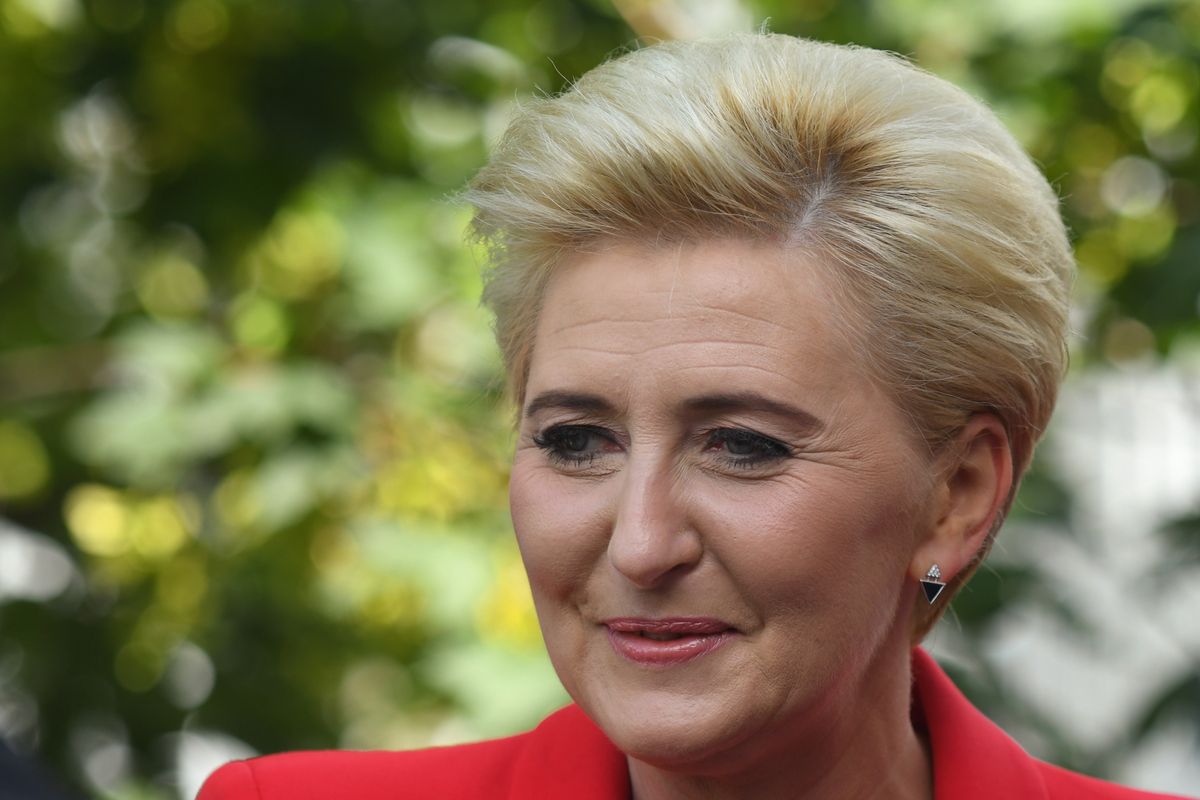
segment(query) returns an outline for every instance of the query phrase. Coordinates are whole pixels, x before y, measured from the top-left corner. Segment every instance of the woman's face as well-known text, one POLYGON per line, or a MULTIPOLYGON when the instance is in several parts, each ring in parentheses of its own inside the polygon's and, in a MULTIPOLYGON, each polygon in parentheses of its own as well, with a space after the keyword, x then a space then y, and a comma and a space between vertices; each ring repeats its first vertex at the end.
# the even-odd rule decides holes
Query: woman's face
POLYGON ((908 610, 914 594, 905 574, 925 525, 929 467, 898 408, 873 384, 847 336, 821 267, 776 245, 717 240, 679 247, 621 244, 579 255, 556 271, 547 290, 536 336, 511 481, 511 510, 549 654, 568 692, 627 754, 662 766, 695 764, 794 736, 814 713, 830 713, 862 688, 855 684, 884 649, 907 646, 908 610))

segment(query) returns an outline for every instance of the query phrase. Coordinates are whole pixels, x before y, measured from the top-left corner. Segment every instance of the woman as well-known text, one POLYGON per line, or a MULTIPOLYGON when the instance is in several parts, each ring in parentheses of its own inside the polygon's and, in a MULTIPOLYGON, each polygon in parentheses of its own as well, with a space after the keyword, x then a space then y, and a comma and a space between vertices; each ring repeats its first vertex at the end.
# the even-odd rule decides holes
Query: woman
POLYGON ((890 55, 769 34, 649 47, 598 67, 565 94, 526 107, 470 190, 477 233, 494 247, 486 292, 520 412, 510 494, 514 524, 550 657, 575 703, 527 734, 499 741, 412 753, 308 753, 229 764, 210 778, 201 798, 303 797, 826 798, 1151 798, 1037 762, 971 707, 926 654, 914 648, 987 552, 1052 410, 1066 359, 1064 340, 1073 261, 1054 193, 991 113, 956 88, 890 55))

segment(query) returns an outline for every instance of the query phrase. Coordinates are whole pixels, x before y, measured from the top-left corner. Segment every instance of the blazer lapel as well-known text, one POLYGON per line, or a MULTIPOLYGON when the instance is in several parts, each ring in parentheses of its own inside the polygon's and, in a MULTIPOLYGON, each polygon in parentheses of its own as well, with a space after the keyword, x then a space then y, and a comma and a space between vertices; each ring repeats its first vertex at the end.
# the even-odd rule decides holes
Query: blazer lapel
POLYGON ((930 743, 934 783, 934 800, 1048 800, 1049 796, 1036 761, 997 726, 971 705, 932 658, 920 648, 913 650, 913 673, 915 684, 914 713, 923 717, 930 743))
POLYGON ((531 732, 514 765, 511 787, 507 796, 513 800, 531 800, 567 798, 574 800, 628 800, 631 796, 626 758, 578 706, 572 705, 553 713, 531 732))

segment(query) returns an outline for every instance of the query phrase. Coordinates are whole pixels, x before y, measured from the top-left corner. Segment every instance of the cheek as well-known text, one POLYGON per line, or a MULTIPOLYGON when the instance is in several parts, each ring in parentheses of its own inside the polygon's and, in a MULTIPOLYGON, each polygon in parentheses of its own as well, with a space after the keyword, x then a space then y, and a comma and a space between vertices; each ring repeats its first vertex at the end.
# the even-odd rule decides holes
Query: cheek
POLYGON ((582 588, 598 559, 603 557, 607 543, 603 495, 598 484, 564 478, 549 468, 519 457, 514 462, 509 488, 510 509, 517 541, 540 614, 549 611, 545 606, 546 601, 563 599, 582 588))
POLYGON ((718 557, 743 589, 753 595, 762 613, 803 613, 813 620, 834 619, 857 604, 846 600, 847 591, 877 602, 901 585, 912 542, 913 520, 910 504, 896 492, 885 491, 894 482, 872 483, 848 480, 832 472, 826 474, 814 469, 806 478, 788 478, 758 486, 739 486, 736 491, 711 492, 700 525, 712 531, 724 531, 724 535, 710 538, 711 546, 719 548, 718 557))
POLYGON ((749 601, 767 616, 783 610, 790 612, 812 610, 814 603, 826 590, 821 586, 825 578, 839 568, 838 562, 842 557, 838 540, 844 538, 839 521, 829 519, 831 508, 811 501, 806 492, 789 491, 789 487, 775 486, 745 487, 735 495, 728 493, 715 502, 706 503, 704 515, 697 515, 699 527, 709 533, 706 540, 714 555, 749 601))

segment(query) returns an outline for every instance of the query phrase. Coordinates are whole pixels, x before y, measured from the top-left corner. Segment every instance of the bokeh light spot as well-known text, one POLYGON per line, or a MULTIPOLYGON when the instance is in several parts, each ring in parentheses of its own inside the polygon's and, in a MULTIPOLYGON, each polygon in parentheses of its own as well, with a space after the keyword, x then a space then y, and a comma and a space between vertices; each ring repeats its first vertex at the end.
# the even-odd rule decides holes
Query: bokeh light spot
POLYGON ((250 293, 242 295, 235 300, 230 312, 230 322, 235 339, 242 345, 252 350, 257 350, 269 355, 274 354, 285 348, 291 334, 289 321, 282 307, 277 303, 259 294, 250 293))
POLYGON ((168 39, 173 46, 186 53, 195 53, 211 48, 222 41, 228 32, 229 24, 229 14, 223 3, 213 0, 183 0, 172 11, 167 21, 168 39))
MULTIPOLYGON (((0 603, 15 598, 44 602, 60 595, 68 589, 78 576, 75 566, 60 544, 46 536, 14 526, 0 519, 0 603)), ((12 675, 6 676, 5 658, 0 657, 0 686, 11 681, 12 675)))
POLYGON ((1136 87, 1130 97, 1130 110, 1142 129, 1148 133, 1161 133, 1170 129, 1180 122, 1188 108, 1190 97, 1189 89, 1179 80, 1172 75, 1159 74, 1150 76, 1136 87))
POLYGON ((107 557, 118 556, 127 552, 130 547, 128 535, 128 508, 120 493, 110 488, 92 484, 85 484, 77 487, 68 494, 65 503, 65 515, 68 528, 74 541, 83 551, 95 556, 107 557))
POLYGON ((1104 174, 1101 185, 1101 194, 1107 206, 1116 213, 1129 216, 1149 214, 1162 200, 1168 187, 1167 177, 1161 168, 1151 160, 1135 156, 1128 156, 1115 161, 1104 174))
POLYGON ((1152 353, 1155 346, 1155 335, 1142 321, 1131 318, 1120 318, 1111 323, 1104 332, 1103 349, 1104 357, 1113 364, 1121 364, 1139 359, 1152 353))
POLYGON ((78 0, 10 0, 1 6, 3 13, 0 19, 6 32, 21 38, 33 38, 57 31, 66 30, 74 26, 79 20, 81 16, 78 0))
POLYGON ((189 709, 201 705, 211 694, 216 682, 216 671, 211 659, 203 649, 190 642, 183 642, 175 648, 168 661, 164 678, 167 692, 173 703, 180 708, 189 709))
POLYGON ((1148 76, 1152 68, 1155 55, 1153 47, 1143 39, 1130 38, 1117 41, 1111 46, 1104 68, 1104 77, 1126 88, 1137 86, 1148 76))
POLYGON ((130 528, 129 537, 135 551, 150 560, 161 560, 175 553, 188 539, 188 526, 184 510, 175 498, 163 496, 146 499, 134 505, 129 520, 130 528))
POLYGON ((317 212, 285 212, 277 218, 263 240, 250 256, 250 266, 254 276, 263 290, 278 297, 295 301, 307 297, 337 274, 342 265, 344 232, 339 222, 328 214, 317 212))
POLYGON ((161 561, 177 552, 188 539, 191 531, 195 529, 197 512, 193 507, 196 503, 191 498, 163 495, 141 498, 131 497, 111 488, 92 484, 77 486, 67 495, 64 508, 67 525, 74 540, 84 552, 101 557, 118 557, 134 552, 148 561, 161 561))
POLYGON ((262 516, 262 508, 254 486, 253 474, 243 469, 232 473, 220 483, 214 495, 214 505, 219 519, 225 529, 232 531, 241 531, 251 529, 262 516))
POLYGON ((130 692, 145 693, 156 685, 162 674, 162 657, 156 649, 137 640, 127 643, 118 651, 114 661, 114 674, 119 684, 130 692))
POLYGON ((208 299, 208 285, 201 271, 188 260, 176 254, 167 254, 152 262, 138 278, 136 288, 139 299, 150 314, 161 319, 167 319, 191 316, 204 309, 208 299))
POLYGON ((1177 221, 1174 213, 1170 206, 1164 204, 1141 216, 1133 217, 1124 217, 1117 221, 1116 240, 1123 254, 1129 259, 1142 261, 1154 259, 1163 256, 1171 246, 1177 227, 1177 221))
POLYGON ((74 724, 70 733, 71 748, 83 773, 91 787, 106 796, 117 789, 120 784, 127 779, 132 760, 132 751, 128 739, 128 732, 123 722, 112 714, 90 715, 74 724))
POLYGON ((50 477, 50 463, 45 449, 35 431, 23 423, 13 420, 0 420, 0 500, 11 502, 35 496, 44 488, 50 477))

